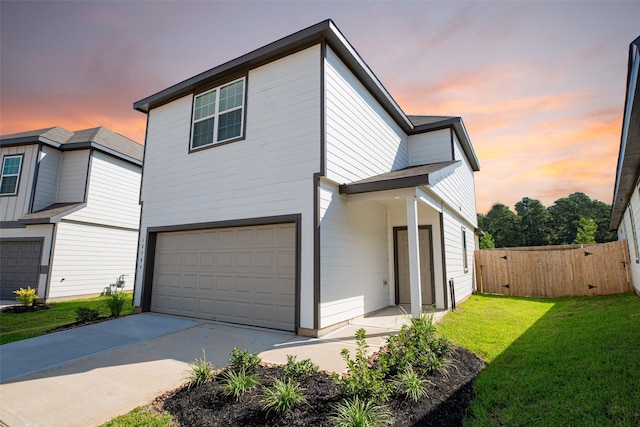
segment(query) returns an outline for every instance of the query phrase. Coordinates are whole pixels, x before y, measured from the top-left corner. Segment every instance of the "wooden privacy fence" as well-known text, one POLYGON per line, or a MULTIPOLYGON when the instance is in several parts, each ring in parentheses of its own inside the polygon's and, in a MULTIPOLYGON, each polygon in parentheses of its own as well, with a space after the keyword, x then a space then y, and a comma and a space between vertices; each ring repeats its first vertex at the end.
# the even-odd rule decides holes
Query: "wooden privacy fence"
POLYGON ((475 260, 477 288, 480 292, 522 296, 535 296, 546 297, 602 295, 626 292, 632 289, 628 250, 625 240, 608 243, 582 246, 578 245, 548 246, 501 249, 486 249, 475 251, 475 260))

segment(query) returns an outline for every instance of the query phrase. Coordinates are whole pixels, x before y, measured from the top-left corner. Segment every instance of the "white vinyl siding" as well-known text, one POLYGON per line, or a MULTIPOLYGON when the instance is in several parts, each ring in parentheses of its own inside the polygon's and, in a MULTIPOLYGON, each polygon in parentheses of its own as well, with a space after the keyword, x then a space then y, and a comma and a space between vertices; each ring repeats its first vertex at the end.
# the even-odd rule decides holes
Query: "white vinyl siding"
POLYGON ((352 182, 408 166, 406 135, 331 49, 327 47, 327 58, 325 62, 326 88, 326 146, 327 178, 340 184, 352 182))
POLYGON ((408 140, 409 165, 414 166, 453 160, 451 136, 451 129, 441 129, 441 130, 414 135, 409 135, 408 140))
POLYGON ((34 145, 6 147, 0 148, 0 163, 5 156, 22 155, 21 176, 19 181, 17 194, 13 196, 0 196, 0 221, 16 221, 29 212, 33 184, 38 150, 38 145, 34 145))
POLYGON ((126 228, 137 229, 139 225, 140 213, 140 208, 138 203, 141 172, 141 167, 94 150, 91 165, 87 202, 86 207, 65 217, 65 219, 126 228))
POLYGON ((474 228, 477 226, 475 186, 473 171, 464 153, 460 144, 454 134, 454 148, 455 160, 460 160, 461 162, 453 167, 447 168, 440 174, 434 174, 429 178, 432 183, 431 189, 454 210, 464 217, 474 228))
POLYGON ((56 203, 57 199, 62 153, 54 148, 43 146, 40 152, 36 189, 34 194, 33 211, 36 212, 56 203))
POLYGON ((56 239, 52 262, 49 298, 100 294, 110 284, 115 282, 119 275, 124 274, 126 282, 125 289, 131 291, 134 278, 138 232, 108 227, 95 226, 62 221, 56 227, 56 239))
MULTIPOLYGON (((450 279, 454 280, 456 302, 463 300, 473 292, 473 278, 474 264, 472 256, 468 258, 468 268, 465 272, 463 254, 464 249, 460 231, 462 227, 469 227, 468 223, 462 221, 448 209, 444 209, 443 218, 445 237, 445 253, 447 272, 446 282, 447 284, 447 292, 449 292, 448 283, 450 279)), ((465 235, 467 248, 474 248, 473 233, 466 232, 465 235)))
POLYGON ((59 203, 73 203, 85 201, 85 194, 90 151, 88 150, 81 150, 77 151, 71 151, 63 152, 62 157, 62 163, 57 201, 59 203))
POLYGON ((323 180, 320 190, 321 278, 321 329, 390 305, 389 296, 389 282, 387 243, 387 211, 385 206, 375 203, 347 203, 346 198, 339 195, 337 186, 323 180))
POLYGON ((301 299, 301 327, 313 327, 313 175, 320 168, 320 47, 317 45, 250 71, 247 78, 246 125, 245 139, 237 142, 189 153, 189 137, 191 125, 192 96, 186 96, 149 112, 142 194, 143 207, 141 248, 144 248, 145 227, 150 227, 296 214, 302 214, 301 299))
POLYGON ((640 238, 640 229, 638 229, 638 222, 640 218, 640 187, 636 186, 635 190, 632 193, 626 209, 623 215, 621 223, 618 229, 618 239, 627 239, 627 245, 630 258, 631 278, 637 293, 640 293, 640 264, 636 259, 636 251, 634 239, 640 238), (636 227, 634 232, 633 227, 636 227))

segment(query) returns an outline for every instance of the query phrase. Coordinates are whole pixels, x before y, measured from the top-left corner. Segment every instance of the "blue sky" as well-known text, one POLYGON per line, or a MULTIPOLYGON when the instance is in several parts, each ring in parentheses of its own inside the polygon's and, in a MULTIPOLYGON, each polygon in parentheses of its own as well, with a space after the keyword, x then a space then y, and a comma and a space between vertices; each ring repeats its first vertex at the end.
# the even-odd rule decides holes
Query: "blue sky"
POLYGON ((547 204, 578 190, 611 204, 624 101, 629 43, 640 34, 640 2, 489 2, 413 2, 209 1, 16 2, 0 1, 0 134, 59 125, 73 130, 102 125, 143 143, 146 116, 132 109, 132 103, 167 87, 301 29, 328 18, 333 20, 407 114, 462 116, 481 164, 476 180, 479 212, 486 212, 496 201, 512 206, 525 195, 547 204))

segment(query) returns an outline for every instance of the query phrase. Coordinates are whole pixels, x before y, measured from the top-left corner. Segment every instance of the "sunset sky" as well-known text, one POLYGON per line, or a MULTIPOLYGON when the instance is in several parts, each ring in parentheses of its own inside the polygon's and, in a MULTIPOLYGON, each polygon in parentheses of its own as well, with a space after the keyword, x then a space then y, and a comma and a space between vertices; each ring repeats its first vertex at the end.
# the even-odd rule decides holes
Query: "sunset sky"
POLYGON ((580 190, 595 199, 611 204, 624 103, 629 43, 640 34, 640 1, 631 2, 406 2, 210 1, 16 2, 1 0, 0 5, 0 135, 59 125, 72 131, 102 125, 142 143, 147 116, 132 109, 133 102, 324 19, 331 18, 407 114, 462 116, 482 168, 475 176, 479 212, 486 213, 494 203, 501 202, 511 207, 524 196, 538 199, 548 207, 559 198, 580 190))

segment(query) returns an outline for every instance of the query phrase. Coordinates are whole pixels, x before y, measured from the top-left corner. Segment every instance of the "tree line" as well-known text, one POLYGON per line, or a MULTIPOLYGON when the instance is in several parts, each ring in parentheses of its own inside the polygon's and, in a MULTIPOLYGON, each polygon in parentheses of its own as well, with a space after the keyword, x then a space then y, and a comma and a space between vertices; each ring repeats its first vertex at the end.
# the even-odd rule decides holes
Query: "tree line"
POLYGON ((487 214, 478 214, 478 227, 486 233, 481 239, 480 248, 490 248, 556 245, 579 243, 603 243, 617 240, 617 233, 609 229, 611 206, 598 200, 593 200, 584 193, 577 192, 556 200, 553 206, 546 207, 538 200, 525 197, 515 205, 515 213, 505 205, 499 203, 494 205, 487 214))

